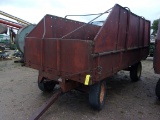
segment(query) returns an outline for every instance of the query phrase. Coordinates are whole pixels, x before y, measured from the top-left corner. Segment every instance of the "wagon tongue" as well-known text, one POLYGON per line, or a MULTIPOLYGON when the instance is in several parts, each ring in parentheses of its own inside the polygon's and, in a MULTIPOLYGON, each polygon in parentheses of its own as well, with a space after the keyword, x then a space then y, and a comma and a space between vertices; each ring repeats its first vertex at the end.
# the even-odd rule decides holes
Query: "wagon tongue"
POLYGON ((31 120, 38 120, 46 111, 58 98, 61 94, 62 96, 62 92, 61 89, 57 89, 54 93, 52 97, 49 99, 47 100, 49 101, 47 101, 34 113, 30 119, 31 120))

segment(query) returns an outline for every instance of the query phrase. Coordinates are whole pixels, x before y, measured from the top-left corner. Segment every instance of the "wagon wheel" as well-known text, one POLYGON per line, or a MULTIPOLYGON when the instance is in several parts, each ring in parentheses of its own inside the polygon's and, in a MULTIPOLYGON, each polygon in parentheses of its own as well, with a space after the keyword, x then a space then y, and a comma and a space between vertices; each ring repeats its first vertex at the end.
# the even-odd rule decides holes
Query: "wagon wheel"
POLYGON ((57 83, 51 80, 48 80, 44 78, 40 81, 38 79, 38 86, 41 91, 45 92, 49 92, 53 91, 54 88, 56 84, 57 83))
POLYGON ((106 98, 106 82, 105 81, 101 81, 100 83, 95 84, 91 86, 90 85, 89 96, 89 103, 91 106, 92 107, 97 110, 101 110, 104 106, 106 98))
POLYGON ((141 76, 142 67, 141 62, 139 62, 136 64, 131 66, 130 73, 130 77, 133 82, 139 81, 141 76))
POLYGON ((159 81, 157 83, 155 91, 157 97, 160 99, 160 78, 159 81))

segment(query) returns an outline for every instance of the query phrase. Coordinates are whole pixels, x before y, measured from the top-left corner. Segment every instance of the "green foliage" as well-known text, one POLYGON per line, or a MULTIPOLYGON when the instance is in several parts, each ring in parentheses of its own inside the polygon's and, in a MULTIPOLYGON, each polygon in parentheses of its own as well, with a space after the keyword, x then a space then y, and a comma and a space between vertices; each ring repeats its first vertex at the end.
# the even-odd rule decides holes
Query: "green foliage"
POLYGON ((156 36, 155 35, 157 34, 158 28, 159 19, 155 19, 157 20, 154 20, 152 24, 151 29, 153 29, 152 35, 156 36))

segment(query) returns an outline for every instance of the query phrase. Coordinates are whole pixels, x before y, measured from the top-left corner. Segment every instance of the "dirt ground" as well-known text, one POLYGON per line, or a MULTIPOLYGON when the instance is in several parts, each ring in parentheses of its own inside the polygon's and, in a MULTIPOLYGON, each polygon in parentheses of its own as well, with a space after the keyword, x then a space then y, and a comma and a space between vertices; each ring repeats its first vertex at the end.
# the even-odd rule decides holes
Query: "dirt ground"
MULTIPOLYGON (((143 69, 142 73, 141 80, 135 83, 130 81, 129 72, 121 71, 107 81, 107 96, 105 108, 101 111, 96 111, 91 108, 88 103, 88 96, 86 93, 82 93, 74 90, 67 93, 60 97, 41 118, 41 120, 160 120, 160 101, 158 101, 155 95, 155 87, 157 82, 160 75, 154 74, 153 67, 153 58, 148 57, 147 60, 143 61, 142 64, 143 69)), ((28 120, 31 116, 45 101, 51 97, 52 93, 48 94, 42 92, 38 89, 37 82, 38 71, 25 67, 21 67, 21 63, 14 63, 14 60, 9 60, 5 61, 0 61, 0 120, 28 120)))

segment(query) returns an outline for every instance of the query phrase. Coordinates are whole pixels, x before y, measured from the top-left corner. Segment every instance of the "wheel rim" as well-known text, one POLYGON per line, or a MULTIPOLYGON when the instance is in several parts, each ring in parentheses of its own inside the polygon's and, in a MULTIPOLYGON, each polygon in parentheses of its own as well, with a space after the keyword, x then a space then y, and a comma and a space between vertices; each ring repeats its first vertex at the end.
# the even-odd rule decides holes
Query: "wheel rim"
POLYGON ((141 76, 141 65, 138 66, 137 74, 138 78, 141 76))
POLYGON ((100 103, 102 103, 104 99, 105 91, 105 86, 103 82, 101 86, 100 97, 100 103))

